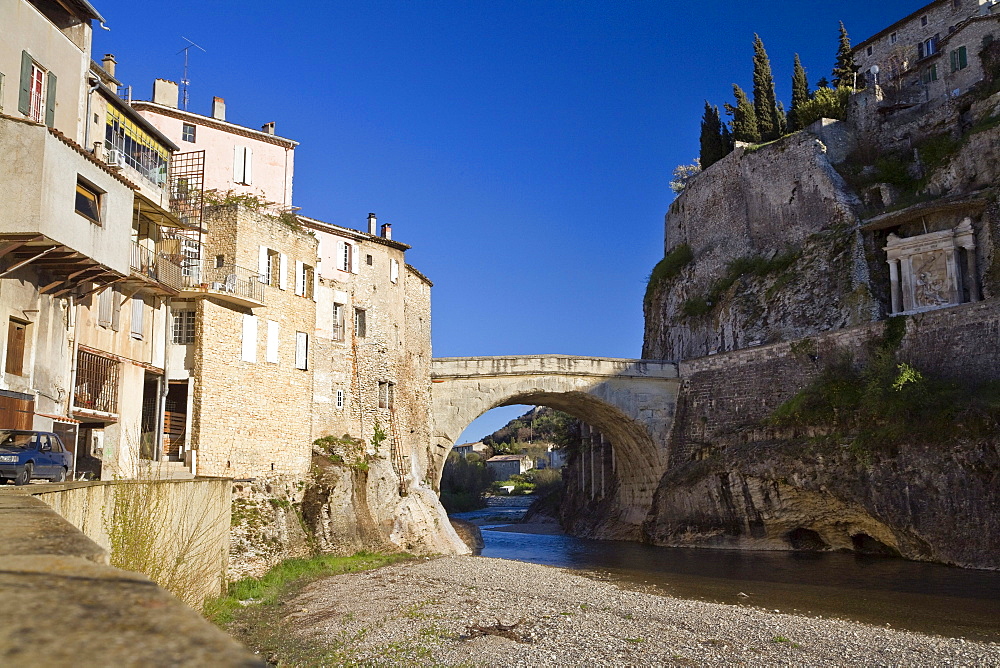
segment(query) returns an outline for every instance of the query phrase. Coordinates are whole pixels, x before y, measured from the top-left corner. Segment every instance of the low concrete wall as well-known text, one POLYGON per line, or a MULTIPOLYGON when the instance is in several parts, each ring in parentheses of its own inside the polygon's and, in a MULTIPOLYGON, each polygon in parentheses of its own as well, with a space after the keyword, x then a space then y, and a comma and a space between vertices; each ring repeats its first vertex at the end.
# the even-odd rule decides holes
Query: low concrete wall
POLYGON ((232 480, 220 478, 198 478, 191 480, 85 482, 56 485, 32 485, 21 489, 47 504, 66 520, 103 548, 119 557, 115 562, 120 566, 141 569, 193 607, 199 608, 206 598, 220 594, 225 586, 230 536, 232 480))
MULTIPOLYGON (((219 666, 265 666, 258 658, 144 576, 108 566, 108 553, 31 493, 43 487, 31 485, 25 493, 4 490, 0 495, 0 516, 3 522, 4 538, 0 543, 0 594, 9 613, 7 621, 0 626, 0 665, 29 667, 214 665, 219 666)), ((39 494, 66 500, 85 497, 86 488, 77 487, 59 491, 46 491, 39 494)))

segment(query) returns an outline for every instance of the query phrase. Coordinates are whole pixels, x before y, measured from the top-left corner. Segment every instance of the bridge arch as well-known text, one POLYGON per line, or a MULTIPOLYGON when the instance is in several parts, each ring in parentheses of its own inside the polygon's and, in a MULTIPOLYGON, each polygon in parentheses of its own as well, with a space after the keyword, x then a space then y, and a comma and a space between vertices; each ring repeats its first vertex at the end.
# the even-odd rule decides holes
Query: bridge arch
POLYGON ((438 358, 432 361, 432 446, 430 471, 435 485, 439 485, 445 460, 464 429, 479 416, 496 407, 522 404, 551 407, 577 417, 603 433, 614 449, 618 481, 617 503, 630 517, 625 520, 631 524, 640 524, 652 502, 652 495, 667 463, 667 450, 679 383, 676 365, 658 361, 541 355, 509 357, 438 358))

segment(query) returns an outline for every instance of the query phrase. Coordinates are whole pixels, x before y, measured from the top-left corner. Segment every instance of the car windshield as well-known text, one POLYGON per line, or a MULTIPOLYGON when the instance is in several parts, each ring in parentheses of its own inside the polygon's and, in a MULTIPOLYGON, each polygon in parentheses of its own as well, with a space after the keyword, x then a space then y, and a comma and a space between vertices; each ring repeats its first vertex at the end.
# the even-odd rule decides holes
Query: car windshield
POLYGON ((34 437, 34 433, 27 433, 4 431, 0 431, 0 448, 11 449, 29 449, 33 447, 32 443, 34 437))

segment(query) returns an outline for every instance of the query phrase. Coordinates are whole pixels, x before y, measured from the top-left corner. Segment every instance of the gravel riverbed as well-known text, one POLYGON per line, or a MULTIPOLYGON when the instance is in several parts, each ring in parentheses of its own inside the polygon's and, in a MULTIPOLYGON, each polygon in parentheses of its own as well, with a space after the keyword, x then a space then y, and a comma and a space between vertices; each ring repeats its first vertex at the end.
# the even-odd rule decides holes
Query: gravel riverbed
POLYGON ((752 608, 679 599, 653 593, 623 589, 616 585, 547 566, 479 557, 446 557, 394 565, 373 571, 329 577, 313 582, 284 604, 284 626, 303 643, 337 648, 334 661, 359 665, 592 666, 686 665, 803 666, 861 665, 866 666, 1000 666, 1000 645, 918 634, 834 619, 799 616, 752 608))

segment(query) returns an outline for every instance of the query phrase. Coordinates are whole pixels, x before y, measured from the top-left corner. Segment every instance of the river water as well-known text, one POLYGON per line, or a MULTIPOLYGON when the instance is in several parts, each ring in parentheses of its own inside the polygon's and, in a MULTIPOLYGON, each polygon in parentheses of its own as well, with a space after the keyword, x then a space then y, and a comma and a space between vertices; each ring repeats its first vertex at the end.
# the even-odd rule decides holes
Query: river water
POLYGON ((482 556, 517 560, 583 571, 633 587, 653 590, 678 597, 749 606, 813 616, 833 617, 947 636, 1000 642, 1000 572, 971 570, 883 557, 860 556, 847 553, 765 552, 657 547, 633 543, 582 539, 560 534, 535 533, 539 525, 512 525, 522 518, 527 504, 510 507, 493 507, 453 516, 480 525, 485 543, 482 556))

